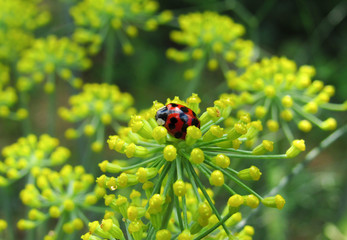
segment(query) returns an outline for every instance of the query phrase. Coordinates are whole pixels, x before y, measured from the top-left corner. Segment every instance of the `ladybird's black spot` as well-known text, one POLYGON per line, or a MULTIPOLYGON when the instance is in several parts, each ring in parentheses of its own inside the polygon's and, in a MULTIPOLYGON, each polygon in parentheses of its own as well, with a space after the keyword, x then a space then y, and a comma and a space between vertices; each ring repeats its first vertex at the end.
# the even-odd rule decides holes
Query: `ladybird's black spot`
POLYGON ((189 110, 187 107, 183 106, 180 108, 184 113, 187 113, 189 110))
POLYGON ((185 133, 187 132, 188 124, 184 123, 186 124, 183 124, 181 131, 185 133))
POLYGON ((196 117, 196 115, 194 111, 192 111, 193 116, 196 117))
POLYGON ((166 122, 167 118, 168 115, 165 113, 161 113, 163 114, 157 114, 156 117, 156 121, 158 118, 161 119, 165 122, 166 122))
POLYGON ((173 118, 170 118, 170 123, 173 123, 174 124, 178 122, 178 121, 175 117, 171 117, 173 118))
POLYGON ((174 103, 171 103, 172 108, 173 107, 177 107, 178 105, 174 103))
POLYGON ((170 123, 168 126, 170 130, 176 129, 175 128, 175 123, 170 123))
POLYGON ((175 138, 181 138, 183 134, 181 133, 183 132, 176 132, 174 135, 175 138))
POLYGON ((185 124, 188 120, 188 116, 184 113, 180 113, 179 118, 180 116, 180 118, 185 124))
POLYGON ((192 121, 192 125, 196 126, 197 128, 200 124, 198 120, 194 118, 192 121))

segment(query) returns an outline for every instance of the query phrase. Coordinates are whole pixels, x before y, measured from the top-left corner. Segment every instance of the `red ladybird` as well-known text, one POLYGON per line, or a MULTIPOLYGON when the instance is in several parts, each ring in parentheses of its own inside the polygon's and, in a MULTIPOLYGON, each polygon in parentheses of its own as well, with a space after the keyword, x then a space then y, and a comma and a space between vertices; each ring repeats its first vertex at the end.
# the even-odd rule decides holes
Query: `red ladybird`
POLYGON ((189 108, 182 105, 173 103, 170 103, 163 107, 158 110, 155 117, 158 125, 163 126, 168 130, 168 132, 176 138, 185 139, 188 126, 195 126, 200 128, 200 122, 197 117, 195 113, 189 108))

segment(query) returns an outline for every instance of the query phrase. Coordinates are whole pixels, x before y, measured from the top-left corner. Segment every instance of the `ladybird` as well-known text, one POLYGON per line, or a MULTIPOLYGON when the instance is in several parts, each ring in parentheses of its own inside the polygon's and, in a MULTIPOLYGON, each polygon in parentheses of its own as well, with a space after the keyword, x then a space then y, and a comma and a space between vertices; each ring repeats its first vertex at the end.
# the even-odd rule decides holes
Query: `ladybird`
POLYGON ((190 126, 195 126, 200 128, 200 122, 195 114, 192 110, 185 106, 178 104, 170 103, 163 107, 158 110, 155 117, 158 125, 163 126, 167 129, 170 134, 176 138, 181 139, 185 139, 187 132, 187 128, 190 126))

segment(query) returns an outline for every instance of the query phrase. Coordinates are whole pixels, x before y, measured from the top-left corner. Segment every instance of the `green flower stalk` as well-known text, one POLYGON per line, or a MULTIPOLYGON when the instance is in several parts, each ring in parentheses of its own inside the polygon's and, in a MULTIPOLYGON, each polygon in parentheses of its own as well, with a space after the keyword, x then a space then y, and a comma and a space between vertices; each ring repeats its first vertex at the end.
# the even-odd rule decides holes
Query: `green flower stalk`
POLYGON ((229 87, 233 90, 241 91, 241 95, 237 96, 233 95, 238 107, 251 104, 250 114, 261 120, 270 132, 282 131, 290 142, 294 140, 294 135, 291 130, 291 124, 294 123, 302 132, 308 132, 312 130, 312 125, 317 125, 321 130, 330 131, 335 129, 337 125, 336 119, 330 117, 324 120, 318 117, 320 110, 343 111, 347 111, 347 104, 336 104, 330 103, 330 98, 334 95, 335 91, 334 87, 330 85, 325 86, 323 82, 319 80, 313 80, 315 73, 314 67, 305 65, 297 67, 296 63, 284 57, 273 57, 271 58, 265 58, 260 61, 249 66, 244 73, 238 76, 235 71, 229 71, 227 75, 227 80, 229 87))
POLYGON ((121 214, 125 221, 126 228, 133 226, 135 230, 131 233, 134 239, 155 239, 157 234, 161 235, 159 230, 168 229, 174 237, 178 235, 178 239, 190 239, 216 235, 218 233, 209 230, 221 227, 221 235, 231 237, 233 233, 226 223, 228 219, 238 212, 241 204, 255 209, 262 201, 267 206, 282 209, 284 201, 276 205, 272 203, 272 199, 266 201, 243 181, 258 181, 261 175, 260 170, 255 166, 238 171, 230 167, 230 163, 234 158, 249 159, 270 159, 287 158, 295 156, 297 151, 288 150, 288 154, 263 155, 262 151, 249 151, 238 149, 243 142, 247 141, 247 133, 252 126, 249 118, 244 117, 234 124, 233 128, 226 130, 221 126, 222 121, 229 116, 232 109, 232 103, 231 99, 224 97, 214 102, 214 106, 200 114, 199 103, 200 99, 194 94, 185 102, 176 97, 172 100, 168 99, 167 103, 174 103, 183 105, 194 110, 200 117, 201 129, 189 125, 185 140, 175 138, 169 134, 166 128, 158 125, 154 117, 157 111, 164 105, 155 101, 152 108, 139 115, 133 116, 129 123, 129 127, 121 130, 118 135, 110 136, 108 142, 110 149, 126 155, 129 159, 126 166, 119 160, 111 162, 106 160, 99 164, 101 171, 118 175, 114 176, 101 175, 97 180, 98 184, 113 191, 118 189, 129 188, 138 189, 142 184, 141 200, 129 199, 124 196, 111 194, 105 196, 105 204, 121 214), (213 196, 213 191, 208 189, 210 186, 221 187, 227 193, 223 196, 231 196, 228 202, 230 210, 222 213, 214 203, 213 196), (210 184, 205 185, 201 178, 207 179, 210 184), (213 215, 211 222, 207 219, 213 215), (195 208, 188 212, 189 207, 195 208), (230 182, 235 183, 231 188, 230 182), (234 201, 235 196, 240 196, 234 201))
POLYGON ((50 18, 49 12, 42 9, 39 4, 43 0, 35 0, 31 1, 23 0, 12 0, 14 1, 0 0, 0 7, 1 10, 0 15, 0 61, 5 62, 15 62, 19 57, 22 51, 30 46, 34 39, 34 31, 49 22, 50 18))
POLYGON ((93 151, 98 152, 103 149, 105 127, 109 125, 113 126, 116 130, 120 127, 119 122, 128 122, 131 116, 137 112, 132 106, 134 101, 132 96, 128 93, 120 92, 119 88, 115 85, 103 84, 95 84, 85 84, 81 93, 70 97, 69 102, 71 106, 70 109, 63 107, 58 110, 59 114, 63 119, 80 125, 76 128, 78 129, 70 128, 65 132, 65 136, 70 139, 77 138, 84 134, 93 139, 91 147, 93 151))
POLYGON ((245 28, 240 24, 235 23, 230 17, 220 15, 214 12, 205 12, 203 13, 191 13, 179 16, 178 21, 180 30, 175 30, 171 32, 171 39, 175 42, 187 46, 184 50, 178 50, 173 48, 167 49, 167 57, 178 62, 195 61, 194 67, 187 69, 184 74, 185 79, 191 80, 199 76, 205 64, 209 70, 215 70, 220 67, 224 73, 229 69, 228 65, 231 63, 240 68, 245 67, 250 64, 253 53, 253 42, 241 38, 245 32, 245 28))
POLYGON ((87 0, 83 0, 69 10, 77 27, 73 37, 77 42, 89 45, 88 49, 89 53, 94 54, 98 52, 107 35, 108 36, 117 35, 111 39, 119 41, 125 54, 132 54, 134 49, 128 37, 132 38, 137 36, 139 28, 149 31, 152 31, 156 29, 158 25, 170 21, 172 18, 172 13, 168 11, 165 11, 158 15, 157 13, 159 6, 158 2, 153 0, 97 0, 93 1, 87 0))
POLYGON ((98 212, 105 209, 100 209, 94 206, 105 193, 105 189, 96 186, 92 189, 94 185, 94 177, 90 174, 86 173, 82 166, 73 167, 70 165, 66 165, 58 172, 45 168, 36 168, 31 171, 35 180, 33 184, 27 184, 25 188, 20 192, 20 197, 23 203, 31 208, 28 213, 28 219, 20 219, 16 225, 20 230, 33 229, 37 227, 50 219, 58 219, 56 226, 53 231, 54 239, 62 239, 65 234, 71 234, 82 229, 89 221, 85 214, 88 210, 98 212))
POLYGON ((86 56, 85 50, 67 37, 59 38, 53 35, 43 39, 37 39, 33 42, 32 47, 24 52, 17 65, 17 69, 20 74, 21 75, 17 81, 17 88, 21 91, 27 91, 32 89, 36 85, 44 83, 44 89, 47 93, 51 93, 55 91, 56 77, 58 77, 68 82, 75 88, 80 88, 83 83, 81 79, 74 76, 74 71, 81 71, 86 69, 91 66, 91 61, 86 56))
POLYGON ((67 148, 59 146, 59 140, 48 135, 45 134, 38 137, 34 135, 29 135, 26 137, 19 138, 17 142, 2 149, 2 153, 4 160, 0 162, 0 186, 7 186, 19 179, 29 174, 31 170, 38 168, 61 165, 69 158, 70 152, 67 148))

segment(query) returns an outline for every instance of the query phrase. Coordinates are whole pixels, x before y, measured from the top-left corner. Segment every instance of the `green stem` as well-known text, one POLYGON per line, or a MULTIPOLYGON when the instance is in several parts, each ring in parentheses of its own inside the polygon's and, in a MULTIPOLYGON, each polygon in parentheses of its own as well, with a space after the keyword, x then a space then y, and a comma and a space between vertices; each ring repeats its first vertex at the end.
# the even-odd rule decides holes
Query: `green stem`
POLYGON ((179 205, 179 201, 177 196, 174 196, 175 206, 178 220, 179 224, 179 226, 182 233, 183 229, 184 231, 183 222, 180 209, 181 209, 179 205))
POLYGON ((26 93, 28 92, 21 92, 19 93, 20 99, 20 107, 27 110, 28 114, 28 116, 20 122, 22 123, 22 127, 23 135, 26 136, 32 132, 31 127, 30 117, 29 104, 29 95, 26 93))
POLYGON ((56 90, 48 94, 49 95, 48 98, 49 98, 48 103, 48 124, 48 132, 51 136, 55 136, 56 118, 57 118, 56 113, 56 90))
MULTIPOLYGON (((280 180, 278 185, 269 191, 264 197, 272 196, 279 192, 282 189, 289 183, 291 179, 297 175, 312 161, 326 148, 328 147, 340 137, 347 132, 347 125, 344 125, 344 126, 340 128, 335 131, 321 142, 318 146, 312 149, 306 156, 303 161, 297 164, 288 175, 284 177, 280 180)), ((254 214, 258 211, 259 211, 262 205, 261 204, 258 208, 251 212, 251 214, 246 217, 240 222, 237 224, 236 229, 240 229, 247 224, 248 219, 254 214)))
POLYGON ((172 190, 173 180, 175 176, 175 170, 176 170, 173 164, 172 164, 170 168, 170 170, 168 174, 167 182, 164 188, 163 195, 166 196, 167 192, 170 190, 172 190))
POLYGON ((293 110, 298 114, 302 116, 302 117, 307 119, 317 126, 320 127, 321 127, 322 121, 320 119, 313 115, 305 112, 305 111, 302 110, 300 106, 294 103, 292 107, 293 110))
MULTIPOLYGON (((162 182, 165 177, 167 174, 170 168, 171 164, 171 162, 167 162, 164 167, 156 184, 155 185, 155 186, 152 192, 151 197, 155 194, 158 193, 161 187, 162 182)), ((148 201, 145 208, 147 209, 149 204, 149 201, 148 201)))
MULTIPOLYGON (((242 154, 247 155, 247 158, 249 154, 250 155, 252 156, 252 151, 243 150, 231 148, 227 148, 213 147, 205 147, 201 148, 201 149, 209 151, 213 151, 220 152, 220 151, 233 152, 242 154)), ((198 146, 201 147, 201 145, 198 146)))
POLYGON ((199 202, 199 203, 203 201, 202 200, 199 193, 198 189, 195 183, 194 178, 192 174, 188 165, 190 163, 186 162, 189 160, 187 159, 186 159, 187 161, 184 160, 183 162, 185 166, 185 170, 187 174, 187 175, 189 178, 190 182, 192 185, 193 190, 199 202))
POLYGON ((105 51, 106 57, 105 55, 104 69, 104 73, 103 80, 104 82, 109 84, 113 82, 115 62, 116 46, 115 48, 116 42, 116 34, 110 27, 106 38, 105 47, 105 51))
POLYGON ((346 111, 347 109, 347 104, 345 103, 341 104, 329 103, 325 103, 320 105, 319 106, 319 107, 325 109, 333 111, 346 111))
MULTIPOLYGON (((193 168, 189 163, 188 165, 190 168, 192 174, 195 179, 196 182, 203 194, 205 198, 208 202, 212 210, 218 219, 219 220, 221 221, 221 216, 220 214, 214 205, 208 194, 205 189, 204 185, 201 182, 199 178, 195 172, 193 168)), ((224 223, 222 225, 224 229, 228 236, 229 234, 230 236, 230 232, 224 223)))
POLYGON ((270 196, 278 192, 286 185, 287 185, 290 180, 291 179, 296 175, 301 172, 304 168, 306 166, 314 159, 326 148, 330 145, 340 137, 347 132, 347 125, 344 125, 344 126, 340 128, 335 131, 321 142, 318 146, 314 148, 309 152, 307 154, 304 160, 296 165, 292 170, 290 174, 282 178, 277 186, 270 191, 266 196, 270 196))
POLYGON ((230 212, 225 216, 216 224, 210 228, 206 230, 196 237, 195 236, 194 240, 198 240, 203 238, 212 232, 216 229, 221 225, 225 223, 232 215, 230 212))
POLYGON ((183 218, 183 223, 184 229, 188 229, 188 224, 187 209, 186 200, 185 196, 182 196, 182 202, 183 218))
POLYGON ((286 122, 282 120, 281 119, 281 124, 284 134, 289 142, 290 142, 291 144, 294 139, 294 137, 287 122, 286 122))
POLYGON ((205 58, 203 58, 197 62, 196 63, 194 69, 196 73, 195 77, 188 82, 190 82, 186 89, 184 96, 184 98, 188 98, 194 91, 196 91, 203 68, 205 64, 205 58))
POLYGON ((260 195, 250 188, 249 187, 234 176, 224 169, 223 169, 208 162, 205 163, 210 166, 212 166, 211 167, 220 171, 225 175, 228 177, 241 187, 243 188, 250 193, 254 195, 259 199, 261 200, 263 199, 260 195))
MULTIPOLYGON (((289 158, 285 155, 287 154, 283 154, 265 155, 252 155, 234 154, 226 152, 227 150, 228 149, 223 149, 222 151, 221 149, 219 153, 222 153, 229 157, 239 158, 256 159, 282 159, 289 158)), ((205 152, 203 153, 211 154, 215 154, 215 152, 207 151, 205 151, 205 149, 206 148, 202 149, 205 152)))
POLYGON ((14 240, 15 238, 15 230, 13 224, 10 224, 14 222, 13 220, 13 216, 14 216, 12 209, 14 208, 11 206, 13 195, 13 189, 11 185, 8 186, 4 187, 3 186, 2 191, 5 194, 1 194, 3 199, 3 209, 5 218, 8 223, 7 235, 7 239, 10 240, 14 240))
POLYGON ((171 216, 174 204, 174 193, 171 189, 170 194, 171 200, 167 207, 166 211, 162 219, 162 222, 161 229, 166 229, 171 216))
POLYGON ((144 160, 140 159, 141 162, 140 163, 131 165, 126 167, 122 167, 121 170, 124 171, 125 171, 141 167, 146 165, 157 160, 163 156, 161 155, 157 155, 159 156, 156 156, 147 160, 143 161, 144 160))
MULTIPOLYGON (((198 165, 200 166, 197 166, 200 171, 204 174, 207 179, 208 179, 211 174, 211 170, 207 168, 207 167, 203 165, 198 165)), ((226 184, 225 183, 221 186, 224 188, 233 195, 237 193, 226 184)))

